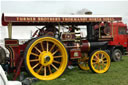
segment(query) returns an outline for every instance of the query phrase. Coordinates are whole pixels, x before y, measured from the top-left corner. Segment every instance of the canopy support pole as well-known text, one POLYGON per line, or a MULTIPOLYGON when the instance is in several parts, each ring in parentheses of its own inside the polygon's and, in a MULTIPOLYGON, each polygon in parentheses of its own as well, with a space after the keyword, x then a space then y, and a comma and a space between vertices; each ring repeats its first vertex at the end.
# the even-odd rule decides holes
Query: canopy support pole
POLYGON ((101 38, 101 25, 99 23, 99 38, 101 38))
POLYGON ((12 36, 12 24, 13 23, 9 22, 8 27, 8 36, 11 40, 12 36))

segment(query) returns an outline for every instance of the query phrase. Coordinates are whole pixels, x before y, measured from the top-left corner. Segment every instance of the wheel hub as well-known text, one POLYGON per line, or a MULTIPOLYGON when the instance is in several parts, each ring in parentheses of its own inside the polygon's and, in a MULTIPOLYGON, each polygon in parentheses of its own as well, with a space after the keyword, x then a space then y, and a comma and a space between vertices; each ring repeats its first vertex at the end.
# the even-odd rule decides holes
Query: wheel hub
POLYGON ((99 59, 99 63, 100 63, 104 60, 101 59, 99 59))
POLYGON ((45 56, 45 62, 49 62, 50 60, 50 56, 45 56))
POLYGON ((48 66, 48 65, 52 64, 53 60, 53 56, 52 56, 51 52, 47 52, 45 51, 41 53, 39 57, 40 63, 40 64, 44 66, 48 66))
POLYGON ((117 59, 120 59, 120 53, 117 52, 115 55, 117 59))
POLYGON ((99 59, 99 64, 102 64, 103 63, 103 59, 99 59))

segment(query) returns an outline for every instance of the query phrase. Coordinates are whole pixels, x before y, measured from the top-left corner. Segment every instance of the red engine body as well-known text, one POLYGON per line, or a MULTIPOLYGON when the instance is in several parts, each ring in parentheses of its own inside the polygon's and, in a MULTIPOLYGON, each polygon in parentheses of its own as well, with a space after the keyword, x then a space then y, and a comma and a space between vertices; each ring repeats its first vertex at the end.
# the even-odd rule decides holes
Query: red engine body
POLYGON ((10 63, 11 67, 18 67, 19 65, 20 60, 21 62, 21 58, 23 58, 23 53, 26 47, 26 44, 20 45, 19 46, 19 41, 16 39, 5 39, 5 45, 8 50, 9 50, 10 54, 10 63))

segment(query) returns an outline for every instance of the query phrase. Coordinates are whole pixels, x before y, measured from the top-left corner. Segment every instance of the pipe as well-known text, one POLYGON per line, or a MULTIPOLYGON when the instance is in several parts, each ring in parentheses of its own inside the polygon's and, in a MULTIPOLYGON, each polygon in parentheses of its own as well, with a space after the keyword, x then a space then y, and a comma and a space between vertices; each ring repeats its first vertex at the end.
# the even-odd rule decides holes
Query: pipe
POLYGON ((87 40, 83 40, 80 48, 81 50, 81 52, 87 52, 94 49, 106 47, 108 43, 109 42, 104 41, 106 42, 88 42, 87 40))

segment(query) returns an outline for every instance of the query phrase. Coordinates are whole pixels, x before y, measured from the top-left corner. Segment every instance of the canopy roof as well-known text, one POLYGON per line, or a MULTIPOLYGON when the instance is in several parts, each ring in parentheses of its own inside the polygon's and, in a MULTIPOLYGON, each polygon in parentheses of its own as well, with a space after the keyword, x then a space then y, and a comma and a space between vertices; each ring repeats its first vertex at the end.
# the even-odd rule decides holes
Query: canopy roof
POLYGON ((9 21, 10 23, 11 21, 12 25, 21 25, 19 26, 26 25, 42 25, 51 23, 56 24, 83 24, 91 22, 102 22, 121 21, 122 19, 122 17, 121 16, 113 15, 62 15, 50 14, 52 15, 47 14, 43 15, 45 14, 2 14, 2 25, 4 26, 8 25, 9 21))

